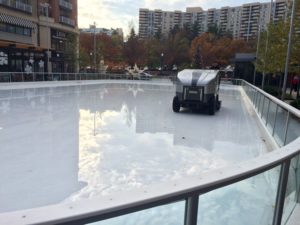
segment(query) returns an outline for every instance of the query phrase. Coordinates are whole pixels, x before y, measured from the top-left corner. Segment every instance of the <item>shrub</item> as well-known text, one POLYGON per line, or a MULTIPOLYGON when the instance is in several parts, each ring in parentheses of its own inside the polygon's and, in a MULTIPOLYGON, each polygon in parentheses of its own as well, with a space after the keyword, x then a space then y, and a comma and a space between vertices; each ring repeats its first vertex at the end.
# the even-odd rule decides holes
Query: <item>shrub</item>
POLYGON ((290 103, 290 105, 298 109, 300 109, 300 100, 298 99, 299 100, 295 100, 290 103))
POLYGON ((281 89, 277 88, 279 87, 269 86, 265 86, 264 89, 264 91, 270 94, 271 95, 276 97, 280 96, 282 92, 281 89))

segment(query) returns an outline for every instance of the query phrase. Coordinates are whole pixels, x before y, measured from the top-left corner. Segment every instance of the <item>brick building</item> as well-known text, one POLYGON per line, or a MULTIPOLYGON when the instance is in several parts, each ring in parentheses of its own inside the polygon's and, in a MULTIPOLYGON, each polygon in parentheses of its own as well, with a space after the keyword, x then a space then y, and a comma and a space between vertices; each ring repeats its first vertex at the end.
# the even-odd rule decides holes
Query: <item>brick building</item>
POLYGON ((75 62, 69 63, 72 54, 76 54, 78 45, 77 6, 77 0, 0 0, 0 72, 5 72, 9 71, 14 72, 75 72, 77 67, 75 62), (68 45, 72 44, 73 53, 67 50, 71 48, 68 45))

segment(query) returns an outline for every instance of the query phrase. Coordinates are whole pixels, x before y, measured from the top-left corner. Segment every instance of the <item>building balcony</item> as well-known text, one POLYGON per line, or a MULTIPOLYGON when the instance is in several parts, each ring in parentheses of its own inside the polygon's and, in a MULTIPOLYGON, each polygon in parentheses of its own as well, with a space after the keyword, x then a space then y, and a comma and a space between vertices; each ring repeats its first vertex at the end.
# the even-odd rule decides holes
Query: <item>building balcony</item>
POLYGON ((72 3, 69 2, 64 0, 59 0, 59 6, 60 6, 66 9, 71 10, 73 9, 73 7, 72 3))
POLYGON ((59 22, 70 26, 75 27, 75 21, 74 20, 64 16, 60 16, 59 18, 59 22))
POLYGON ((0 0, 0 5, 2 5, 22 11, 28 13, 32 14, 32 6, 30 4, 26 4, 22 2, 18 1, 8 0, 0 0))

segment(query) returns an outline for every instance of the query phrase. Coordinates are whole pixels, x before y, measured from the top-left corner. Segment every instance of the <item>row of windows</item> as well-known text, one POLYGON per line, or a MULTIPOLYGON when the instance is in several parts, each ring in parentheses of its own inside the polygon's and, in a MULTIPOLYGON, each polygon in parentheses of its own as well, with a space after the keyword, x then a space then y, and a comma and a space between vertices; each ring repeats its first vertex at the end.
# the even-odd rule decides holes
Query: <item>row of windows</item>
POLYGON ((0 23, 0 31, 6 32, 13 33, 26 36, 31 36, 32 32, 31 28, 27 28, 14 25, 4 23, 0 23))

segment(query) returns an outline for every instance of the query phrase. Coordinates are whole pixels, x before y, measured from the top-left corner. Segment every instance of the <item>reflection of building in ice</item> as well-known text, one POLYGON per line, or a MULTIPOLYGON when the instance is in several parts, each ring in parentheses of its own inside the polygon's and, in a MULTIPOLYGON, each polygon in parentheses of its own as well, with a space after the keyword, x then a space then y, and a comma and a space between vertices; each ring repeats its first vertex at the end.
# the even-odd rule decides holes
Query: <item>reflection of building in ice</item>
POLYGON ((78 125, 79 117, 76 100, 76 95, 63 95, 59 92, 68 92, 69 88, 65 87, 63 89, 59 88, 48 88, 26 89, 1 91, 0 98, 0 125, 2 128, 0 131, 0 159, 1 157, 0 172, 1 185, 0 192, 0 212, 43 206, 44 205, 58 203, 62 201, 74 192, 80 189, 84 184, 78 182, 78 156, 79 152, 78 141, 78 125), (55 94, 51 95, 50 92, 55 94))
POLYGON ((132 120, 132 115, 136 113, 136 132, 138 133, 151 132, 149 133, 164 132, 171 133, 172 127, 172 121, 169 117, 169 107, 164 107, 170 102, 170 97, 174 91, 172 86, 163 85, 123 84, 112 83, 110 84, 100 85, 94 86, 94 89, 90 87, 84 92, 85 88, 83 85, 81 96, 83 105, 81 105, 84 109, 88 109, 92 112, 117 111, 121 111, 122 107, 125 107, 123 112, 126 112, 127 120, 128 121, 132 120), (151 101, 151 106, 147 103, 151 101))
POLYGON ((173 93, 169 91, 169 93, 164 90, 160 90, 158 86, 158 88, 154 93, 152 89, 150 94, 146 89, 145 92, 139 94, 137 99, 139 104, 136 111, 136 133, 158 133, 160 132, 172 134, 174 129, 173 119, 170 117, 170 113, 173 113, 169 106, 171 97, 173 93), (151 102, 151 106, 148 105, 149 102, 151 102))

